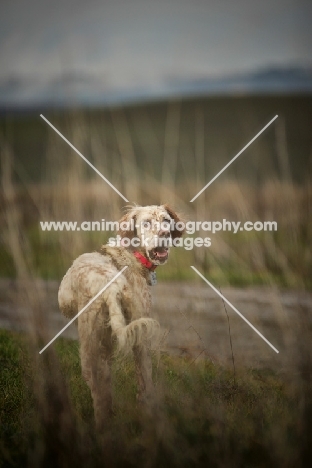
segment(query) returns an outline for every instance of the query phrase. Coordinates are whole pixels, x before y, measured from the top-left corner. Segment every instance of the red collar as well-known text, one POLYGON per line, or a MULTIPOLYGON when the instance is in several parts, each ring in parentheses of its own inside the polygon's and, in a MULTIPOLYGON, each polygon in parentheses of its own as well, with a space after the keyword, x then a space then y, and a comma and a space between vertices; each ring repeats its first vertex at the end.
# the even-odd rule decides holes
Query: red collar
POLYGON ((132 253, 135 255, 134 256, 139 260, 141 264, 145 266, 146 268, 152 271, 154 271, 157 267, 157 265, 155 265, 151 262, 144 256, 140 253, 136 251, 132 253))

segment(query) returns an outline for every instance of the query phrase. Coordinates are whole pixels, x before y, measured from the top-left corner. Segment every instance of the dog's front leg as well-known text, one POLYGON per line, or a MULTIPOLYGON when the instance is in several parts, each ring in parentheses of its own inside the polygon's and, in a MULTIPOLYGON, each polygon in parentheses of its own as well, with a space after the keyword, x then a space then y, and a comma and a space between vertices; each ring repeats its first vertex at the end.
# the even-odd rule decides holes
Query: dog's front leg
POLYGON ((136 374, 138 386, 138 390, 137 399, 138 403, 145 405, 147 403, 149 406, 152 402, 154 397, 154 388, 152 378, 152 364, 150 352, 146 346, 142 345, 137 345, 133 347, 136 374))

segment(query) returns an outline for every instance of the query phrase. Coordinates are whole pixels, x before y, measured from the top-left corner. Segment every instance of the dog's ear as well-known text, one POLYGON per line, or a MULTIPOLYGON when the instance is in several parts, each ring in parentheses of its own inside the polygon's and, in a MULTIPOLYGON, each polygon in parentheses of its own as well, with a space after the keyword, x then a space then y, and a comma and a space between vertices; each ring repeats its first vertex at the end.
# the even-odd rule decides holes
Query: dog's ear
POLYGON ((164 207, 164 208, 170 216, 174 221, 174 229, 171 230, 171 233, 172 239, 178 238, 182 236, 185 230, 185 222, 182 218, 181 215, 177 214, 173 209, 166 204, 162 206, 164 207), (184 224, 183 230, 182 228, 178 229, 177 230, 176 225, 179 222, 184 224))
POLYGON ((128 237, 126 238, 132 239, 135 237, 137 232, 135 227, 136 223, 136 215, 135 211, 130 209, 119 221, 119 229, 117 233, 119 235, 123 238, 128 237))

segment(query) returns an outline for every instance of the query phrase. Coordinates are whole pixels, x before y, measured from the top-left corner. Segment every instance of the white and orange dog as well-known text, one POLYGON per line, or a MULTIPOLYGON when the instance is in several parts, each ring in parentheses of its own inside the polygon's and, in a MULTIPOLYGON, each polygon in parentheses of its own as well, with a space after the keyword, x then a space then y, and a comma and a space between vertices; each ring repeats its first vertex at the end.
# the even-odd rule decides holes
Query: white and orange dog
POLYGON ((75 260, 64 277, 60 286, 58 296, 60 309, 66 317, 72 318, 111 280, 126 266, 127 267, 97 299, 77 318, 82 372, 90 388, 93 400, 96 424, 99 430, 103 429, 107 417, 112 411, 112 399, 110 369, 113 356, 114 342, 117 352, 127 352, 132 349, 134 354, 136 372, 138 387, 138 400, 143 402, 151 398, 153 393, 152 368, 149 350, 149 343, 159 326, 158 322, 149 317, 151 305, 150 286, 155 282, 154 275, 156 267, 165 264, 168 258, 170 248, 167 242, 181 236, 184 230, 178 230, 175 226, 180 220, 179 216, 165 204, 160 206, 136 206, 129 209, 119 223, 120 247, 105 245, 97 252, 83 254, 75 260), (133 226, 135 230, 125 229, 127 224, 133 226), (130 242, 135 238, 136 242, 130 242))

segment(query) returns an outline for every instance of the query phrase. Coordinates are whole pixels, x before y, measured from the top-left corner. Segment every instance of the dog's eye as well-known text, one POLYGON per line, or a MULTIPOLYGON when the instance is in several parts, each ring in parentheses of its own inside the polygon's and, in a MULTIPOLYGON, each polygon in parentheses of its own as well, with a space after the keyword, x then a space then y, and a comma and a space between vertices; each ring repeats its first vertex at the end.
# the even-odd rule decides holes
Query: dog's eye
POLYGON ((142 222, 142 227, 145 229, 149 229, 151 228, 151 224, 150 220, 146 220, 142 222))
POLYGON ((170 220, 166 218, 167 219, 163 219, 163 221, 161 223, 161 229, 164 230, 170 230, 170 220))
POLYGON ((162 224, 167 226, 168 228, 170 227, 171 219, 166 219, 168 218, 164 219, 163 218, 162 224))

